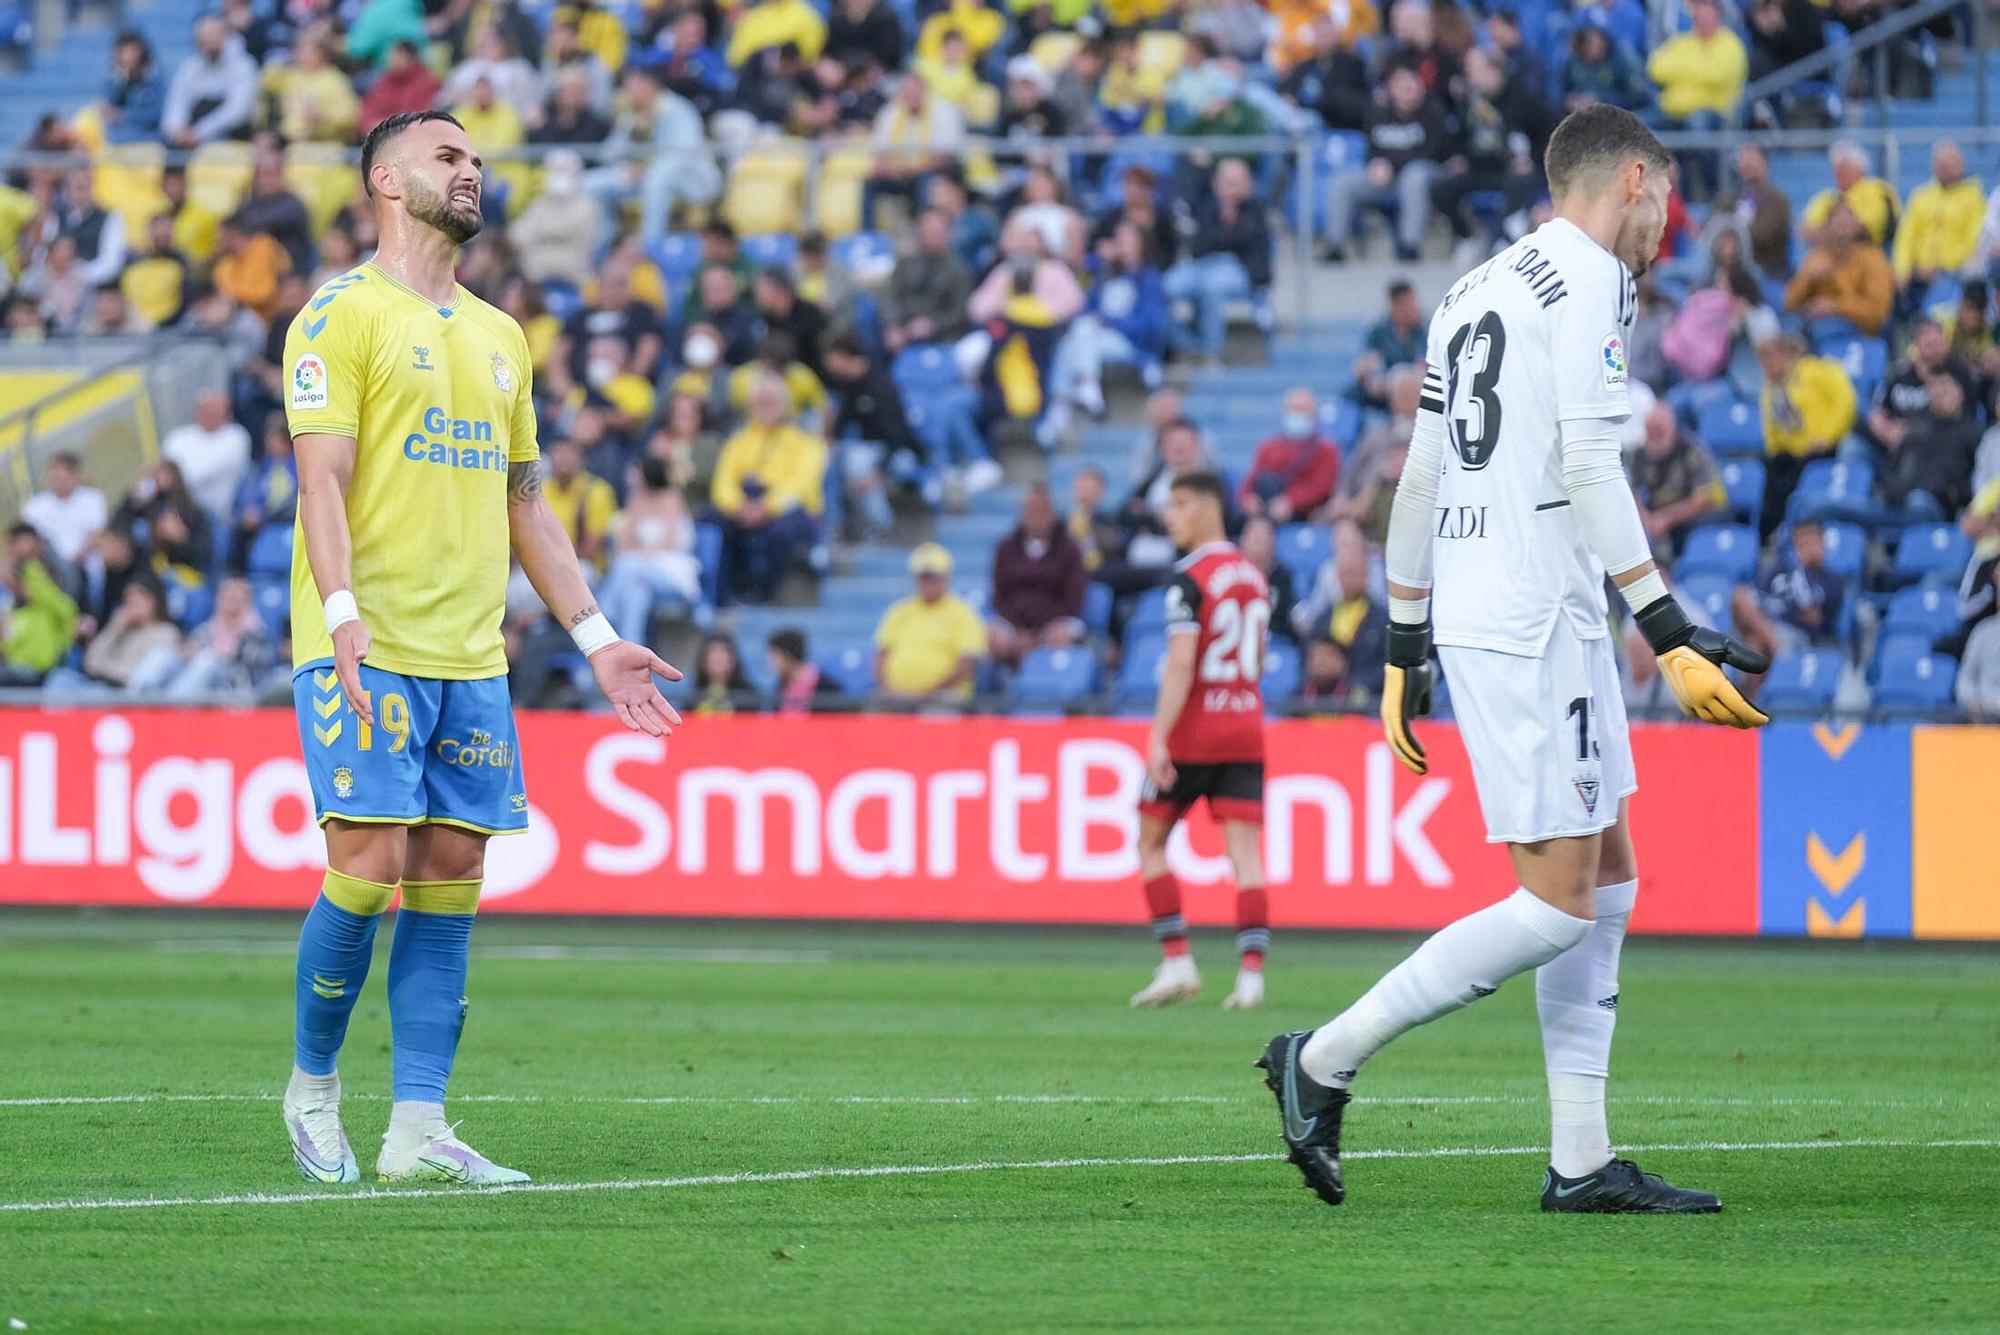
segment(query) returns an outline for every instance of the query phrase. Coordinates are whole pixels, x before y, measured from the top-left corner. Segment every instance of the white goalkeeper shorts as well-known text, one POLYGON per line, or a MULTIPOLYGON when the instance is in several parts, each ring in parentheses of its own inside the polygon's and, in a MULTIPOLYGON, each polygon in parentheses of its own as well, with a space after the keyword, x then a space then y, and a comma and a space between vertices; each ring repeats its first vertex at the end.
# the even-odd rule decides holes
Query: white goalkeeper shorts
POLYGON ((1598 833, 1616 824, 1621 800, 1638 789, 1616 659, 1608 638, 1581 639, 1560 616, 1541 657, 1529 657, 1461 646, 1439 646, 1452 711, 1470 757, 1489 842, 1526 843, 1598 833))

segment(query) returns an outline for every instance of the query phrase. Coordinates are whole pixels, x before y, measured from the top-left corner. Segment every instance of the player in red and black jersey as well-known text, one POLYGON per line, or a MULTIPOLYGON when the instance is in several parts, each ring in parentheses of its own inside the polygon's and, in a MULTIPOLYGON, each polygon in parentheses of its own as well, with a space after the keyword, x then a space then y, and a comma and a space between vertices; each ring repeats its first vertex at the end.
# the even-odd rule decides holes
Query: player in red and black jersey
POLYGON ((1133 1006, 1162 1006, 1197 994, 1201 983, 1189 951, 1179 885, 1168 868, 1167 844, 1174 825, 1200 800, 1221 823, 1238 890, 1239 976, 1224 1008, 1247 1010, 1261 1005, 1264 995, 1262 967, 1269 943, 1268 906, 1261 849, 1264 777, 1264 715, 1261 685, 1271 608, 1268 588, 1262 572, 1225 538, 1225 487, 1216 473, 1195 471, 1173 481, 1164 517, 1170 539, 1186 552, 1167 591, 1168 650, 1147 755, 1147 780, 1140 807, 1139 856, 1147 903, 1164 957, 1151 983, 1132 998, 1133 1006))

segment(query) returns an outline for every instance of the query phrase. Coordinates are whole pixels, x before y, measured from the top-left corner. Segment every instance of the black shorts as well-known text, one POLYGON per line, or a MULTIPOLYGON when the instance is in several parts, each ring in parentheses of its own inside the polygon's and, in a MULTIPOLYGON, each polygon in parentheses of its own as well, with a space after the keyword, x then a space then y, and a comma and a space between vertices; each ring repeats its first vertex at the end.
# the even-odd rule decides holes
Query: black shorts
POLYGON ((1201 764, 1176 764, 1176 782, 1166 792, 1157 791, 1149 779, 1142 790, 1140 808, 1142 815, 1171 823, 1183 817, 1197 802, 1206 801, 1216 820, 1263 825, 1264 769, 1263 762, 1220 762, 1201 764))

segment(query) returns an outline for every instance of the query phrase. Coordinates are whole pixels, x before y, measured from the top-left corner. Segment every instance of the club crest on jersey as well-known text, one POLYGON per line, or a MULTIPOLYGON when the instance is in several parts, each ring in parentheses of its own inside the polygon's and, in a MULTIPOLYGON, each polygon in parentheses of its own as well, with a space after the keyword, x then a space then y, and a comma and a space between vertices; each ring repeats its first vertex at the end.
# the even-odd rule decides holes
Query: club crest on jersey
POLYGON ((1598 803, 1601 783, 1597 780, 1579 780, 1573 781, 1573 785, 1588 815, 1594 816, 1598 803))
POLYGON ((512 393, 514 388, 512 372, 500 353, 496 352, 491 357, 491 371, 494 384, 502 393, 512 393))
POLYGON ((339 766, 334 769, 332 776, 332 785, 336 796, 343 799, 348 798, 354 792, 354 781, 352 771, 347 766, 339 766))
POLYGON ((317 354, 307 353, 299 356, 292 369, 289 384, 289 407, 295 411, 327 408, 329 402, 327 366, 317 354))
POLYGON ((1625 347, 1619 334, 1606 334, 1601 347, 1601 366, 1603 387, 1607 390, 1624 390, 1627 385, 1627 364, 1625 347))

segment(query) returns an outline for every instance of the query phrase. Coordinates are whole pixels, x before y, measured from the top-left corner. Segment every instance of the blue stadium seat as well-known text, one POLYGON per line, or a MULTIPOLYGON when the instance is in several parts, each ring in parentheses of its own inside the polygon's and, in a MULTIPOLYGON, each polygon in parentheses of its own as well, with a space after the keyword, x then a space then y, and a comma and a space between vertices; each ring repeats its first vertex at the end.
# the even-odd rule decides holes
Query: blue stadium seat
POLYGON ((185 630, 192 630, 208 621, 213 613, 215 598, 212 586, 206 583, 189 585, 172 579, 165 582, 166 610, 170 618, 185 630))
POLYGON ((1122 699, 1151 701, 1155 698, 1166 650, 1166 640, 1162 633, 1134 638, 1128 638, 1115 686, 1116 695, 1122 699))
POLYGON ((1698 571, 1680 580, 1675 591, 1682 606, 1693 619, 1714 629, 1729 631, 1732 625, 1731 600, 1736 582, 1720 575, 1698 571))
POLYGON ((1363 429, 1363 413, 1360 404, 1351 398, 1342 396, 1320 405, 1320 427, 1323 433, 1340 448, 1344 455, 1352 451, 1363 429))
POLYGON ((897 355, 891 365, 892 378, 906 397, 918 393, 961 386, 963 382, 951 354, 944 346, 934 343, 923 343, 910 346, 897 355))
POLYGON ((861 641, 842 645, 820 661, 821 673, 833 681, 842 693, 855 699, 865 699, 872 696, 876 689, 873 670, 875 647, 871 642, 861 641))
POLYGON ((768 268, 789 269, 797 259, 797 236, 789 233, 769 233, 741 237, 740 248, 743 257, 753 266, 760 269, 768 268))
POLYGON ((1299 648, 1289 641, 1273 637, 1268 643, 1261 685, 1267 706, 1281 704, 1298 694, 1302 678, 1302 657, 1299 648))
POLYGON ((646 255, 656 265, 669 288, 677 291, 688 283, 699 269, 701 262, 701 238, 694 233, 669 233, 647 244, 646 255))
POLYGON ((1719 400, 1700 405, 1696 411, 1695 434, 1717 456, 1737 454, 1761 455, 1764 450, 1763 426, 1758 404, 1743 400, 1719 400))
POLYGON ((1766 477, 1765 463, 1760 459, 1746 457, 1725 459, 1719 465, 1720 478, 1726 494, 1728 512, 1733 518, 1752 522, 1760 515, 1766 477))
POLYGON ((1306 523, 1292 523, 1279 529, 1275 538, 1278 561, 1291 572, 1297 590, 1302 597, 1311 588, 1319 570, 1331 556, 1333 544, 1331 528, 1325 525, 1306 523))
MULTIPOLYGON (((1822 525, 1826 568, 1853 586, 1861 579, 1865 561, 1868 540, 1865 532, 1858 524, 1843 522, 1829 522, 1822 525)), ((1777 531, 1773 538, 1774 549, 1788 569, 1795 564, 1790 525, 1786 524, 1777 531)))
POLYGON ((1943 655, 1925 655, 1910 661, 1886 665, 1873 695, 1876 709, 1891 713, 1931 714, 1952 705, 1957 663, 1943 655))
POLYGON ((1817 459, 1806 465, 1787 507, 1787 516, 1793 519, 1814 514, 1828 506, 1864 504, 1868 501, 1875 482, 1873 466, 1864 459, 1817 459))
POLYGON ((1882 632, 1885 636, 1901 632, 1926 635, 1932 640, 1954 633, 1961 625, 1954 590, 1933 586, 1923 586, 1900 590, 1893 598, 1882 624, 1882 632))
POLYGON ((1896 576, 1957 584, 1973 554, 1973 544, 1955 524, 1937 523, 1915 526, 1905 529, 1895 551, 1893 570, 1896 576))
POLYGON ((1853 381, 1858 399, 1865 405, 1872 399, 1875 389, 1885 376, 1888 362, 1888 346, 1885 340, 1855 334, 1823 337, 1817 341, 1816 348, 1820 355, 1839 362, 1853 381))
POLYGON ((1086 649, 1039 647, 1025 655, 1012 685, 1011 696, 1016 703, 1067 704, 1088 697, 1096 687, 1097 664, 1094 656, 1086 649))
POLYGON ((1094 635, 1102 636, 1108 632, 1111 615, 1115 602, 1115 595, 1109 586, 1093 580, 1087 585, 1082 608, 1082 620, 1094 635))
POLYGON ((1824 712, 1832 707, 1842 668, 1842 657, 1838 650, 1821 649, 1779 657, 1755 703, 1769 712, 1824 712))
POLYGON ((702 596, 705 604, 712 608, 719 604, 723 561, 723 532, 719 525, 711 523, 700 523, 695 528, 695 555, 699 564, 702 596))
POLYGON ((566 323, 583 305, 582 292, 573 284, 558 278, 546 278, 539 284, 546 311, 557 320, 566 323))
POLYGON ((1933 637, 1926 632, 1906 627, 1886 631, 1879 636, 1869 674, 1870 680, 1879 682, 1885 673, 1899 679, 1907 677, 1915 661, 1930 655, 1933 637))
POLYGON ((1124 639, 1128 646, 1140 639, 1164 634, 1166 595, 1165 587, 1147 590, 1138 596, 1124 629, 1124 639))
POLYGON ((281 634, 289 619, 290 609, 289 577, 280 577, 268 575, 252 575, 254 601, 266 625, 274 635, 281 634))
POLYGON ((894 243, 882 233, 864 231, 851 234, 833 241, 829 245, 828 257, 832 263, 851 272, 864 269, 885 267, 893 264, 895 257, 894 243))
POLYGON ((1689 536, 1675 567, 1676 571, 1684 579, 1698 573, 1714 575, 1736 582, 1748 581, 1754 574, 1758 556, 1758 539, 1756 529, 1749 525, 1720 524, 1698 527, 1689 536))
POLYGON ((250 543, 247 555, 247 570, 253 574, 268 574, 289 578, 293 544, 293 527, 289 524, 268 523, 261 528, 250 543))

